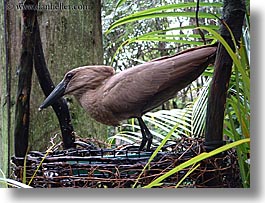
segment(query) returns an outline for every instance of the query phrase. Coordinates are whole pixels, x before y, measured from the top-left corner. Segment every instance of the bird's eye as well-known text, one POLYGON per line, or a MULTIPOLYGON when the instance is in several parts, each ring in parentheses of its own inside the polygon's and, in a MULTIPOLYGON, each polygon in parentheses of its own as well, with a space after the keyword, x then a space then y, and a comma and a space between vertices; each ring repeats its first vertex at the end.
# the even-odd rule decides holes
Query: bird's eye
POLYGON ((71 79, 72 78, 74 74, 72 73, 68 73, 66 76, 67 79, 71 79))

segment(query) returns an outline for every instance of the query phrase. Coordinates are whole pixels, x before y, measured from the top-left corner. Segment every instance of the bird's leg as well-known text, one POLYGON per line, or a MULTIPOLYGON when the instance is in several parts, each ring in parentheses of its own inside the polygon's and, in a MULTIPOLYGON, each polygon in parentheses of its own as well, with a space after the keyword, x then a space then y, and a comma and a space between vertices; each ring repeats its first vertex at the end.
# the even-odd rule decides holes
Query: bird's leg
POLYGON ((152 143, 152 140, 153 136, 149 130, 141 117, 139 117, 137 118, 139 123, 142 135, 142 140, 141 144, 139 148, 140 151, 143 150, 143 149, 147 142, 147 148, 146 146, 147 151, 149 151, 152 143))

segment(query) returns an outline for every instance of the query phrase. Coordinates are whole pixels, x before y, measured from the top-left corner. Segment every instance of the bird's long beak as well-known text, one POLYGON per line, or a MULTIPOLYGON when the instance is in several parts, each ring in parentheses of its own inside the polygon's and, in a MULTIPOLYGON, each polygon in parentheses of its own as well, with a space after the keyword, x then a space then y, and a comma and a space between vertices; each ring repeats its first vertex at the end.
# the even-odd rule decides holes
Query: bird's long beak
POLYGON ((63 96, 66 88, 67 84, 63 79, 55 88, 45 100, 41 105, 40 104, 39 111, 40 111, 45 108, 46 108, 51 105, 58 99, 63 96))

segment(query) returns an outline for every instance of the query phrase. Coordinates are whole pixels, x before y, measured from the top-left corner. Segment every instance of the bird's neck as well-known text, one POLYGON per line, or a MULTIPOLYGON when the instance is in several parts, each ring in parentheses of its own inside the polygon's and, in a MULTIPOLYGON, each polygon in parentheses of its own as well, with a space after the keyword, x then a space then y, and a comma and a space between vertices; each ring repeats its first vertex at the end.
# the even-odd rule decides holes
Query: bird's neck
POLYGON ((82 90, 81 88, 80 91, 75 91, 73 95, 74 95, 74 96, 85 109, 85 106, 89 105, 94 102, 95 98, 95 92, 97 91, 93 90, 89 90, 83 91, 82 90))
POLYGON ((71 93, 81 104, 81 100, 86 100, 88 98, 93 100, 93 98, 96 98, 96 92, 100 89, 104 82, 104 80, 91 79, 85 82, 83 81, 81 81, 80 84, 76 85, 78 87, 73 91, 71 93))

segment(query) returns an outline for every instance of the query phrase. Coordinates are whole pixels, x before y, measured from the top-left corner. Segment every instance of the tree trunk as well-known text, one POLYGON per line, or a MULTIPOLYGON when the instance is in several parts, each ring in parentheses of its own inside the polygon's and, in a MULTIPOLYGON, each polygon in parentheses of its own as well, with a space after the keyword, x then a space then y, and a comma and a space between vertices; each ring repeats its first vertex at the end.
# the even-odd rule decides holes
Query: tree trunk
MULTIPOLYGON (((10 71, 9 67, 10 65, 8 44, 7 31, 9 30, 9 26, 6 24, 10 15, 4 5, 2 3, 0 6, 0 24, 5 25, 0 28, 0 45, 1 43, 0 52, 1 59, 0 68, 1 73, 0 80, 0 90, 1 100, 0 121, 1 125, 0 126, 0 152, 1 156, 0 161, 0 168, 5 175, 9 177, 9 170, 10 148, 9 146, 10 142, 10 121, 11 123, 10 114, 10 103, 11 105, 10 98, 10 71)), ((1 189, 1 182, 0 187, 1 189)))
MULTIPOLYGON (((79 9, 63 9, 58 11, 50 10, 41 11, 38 15, 38 20, 40 28, 43 49, 47 65, 53 81, 56 86, 63 77, 65 73, 69 70, 80 66, 96 64, 103 64, 103 50, 101 24, 101 5, 99 0, 95 1, 87 0, 83 1, 68 1, 63 4, 72 6, 85 5, 79 9)), ((36 111, 45 98, 43 93, 38 84, 38 78, 33 74, 33 82, 32 93, 31 102, 32 106, 31 111, 30 142, 34 147, 34 150, 43 150, 50 146, 49 139, 57 134, 61 134, 57 117, 51 108, 41 112, 36 111)), ((89 117, 72 96, 65 97, 68 102, 73 124, 77 137, 92 137, 98 139, 105 140, 107 135, 107 127, 98 123, 89 117)), ((47 5, 55 1, 48 0, 44 2, 47 5)))
POLYGON ((1 61, 0 66, 1 74, 0 79, 2 83, 1 88, 1 108, 0 115, 1 119, 0 148, 1 158, 0 163, 0 167, 6 176, 9 176, 10 162, 10 157, 14 152, 14 140, 13 136, 14 124, 14 119, 16 87, 16 68, 19 63, 21 39, 21 35, 20 18, 21 13, 22 12, 6 5, 12 5, 10 0, 5 0, 4 3, 0 3, 0 10, 4 12, 0 12, 0 21, 2 25, 0 29, 1 40, 0 45, 1 54, 0 55, 1 61))
MULTIPOLYGON (((220 44, 218 48, 217 53, 215 64, 215 69, 210 89, 210 93, 207 106, 206 123, 205 145, 209 151, 221 146, 223 143, 223 129, 224 113, 226 101, 226 97, 230 79, 232 68, 233 61, 230 56, 227 52, 223 45, 220 44)), ((239 41, 242 33, 242 27, 244 19, 245 11, 245 4, 244 0, 224 0, 223 19, 229 27, 233 33, 235 37, 236 41, 239 41)), ((234 44, 233 44, 231 36, 228 30, 225 25, 222 25, 220 31, 221 36, 224 38, 232 49, 235 50, 234 44)))

